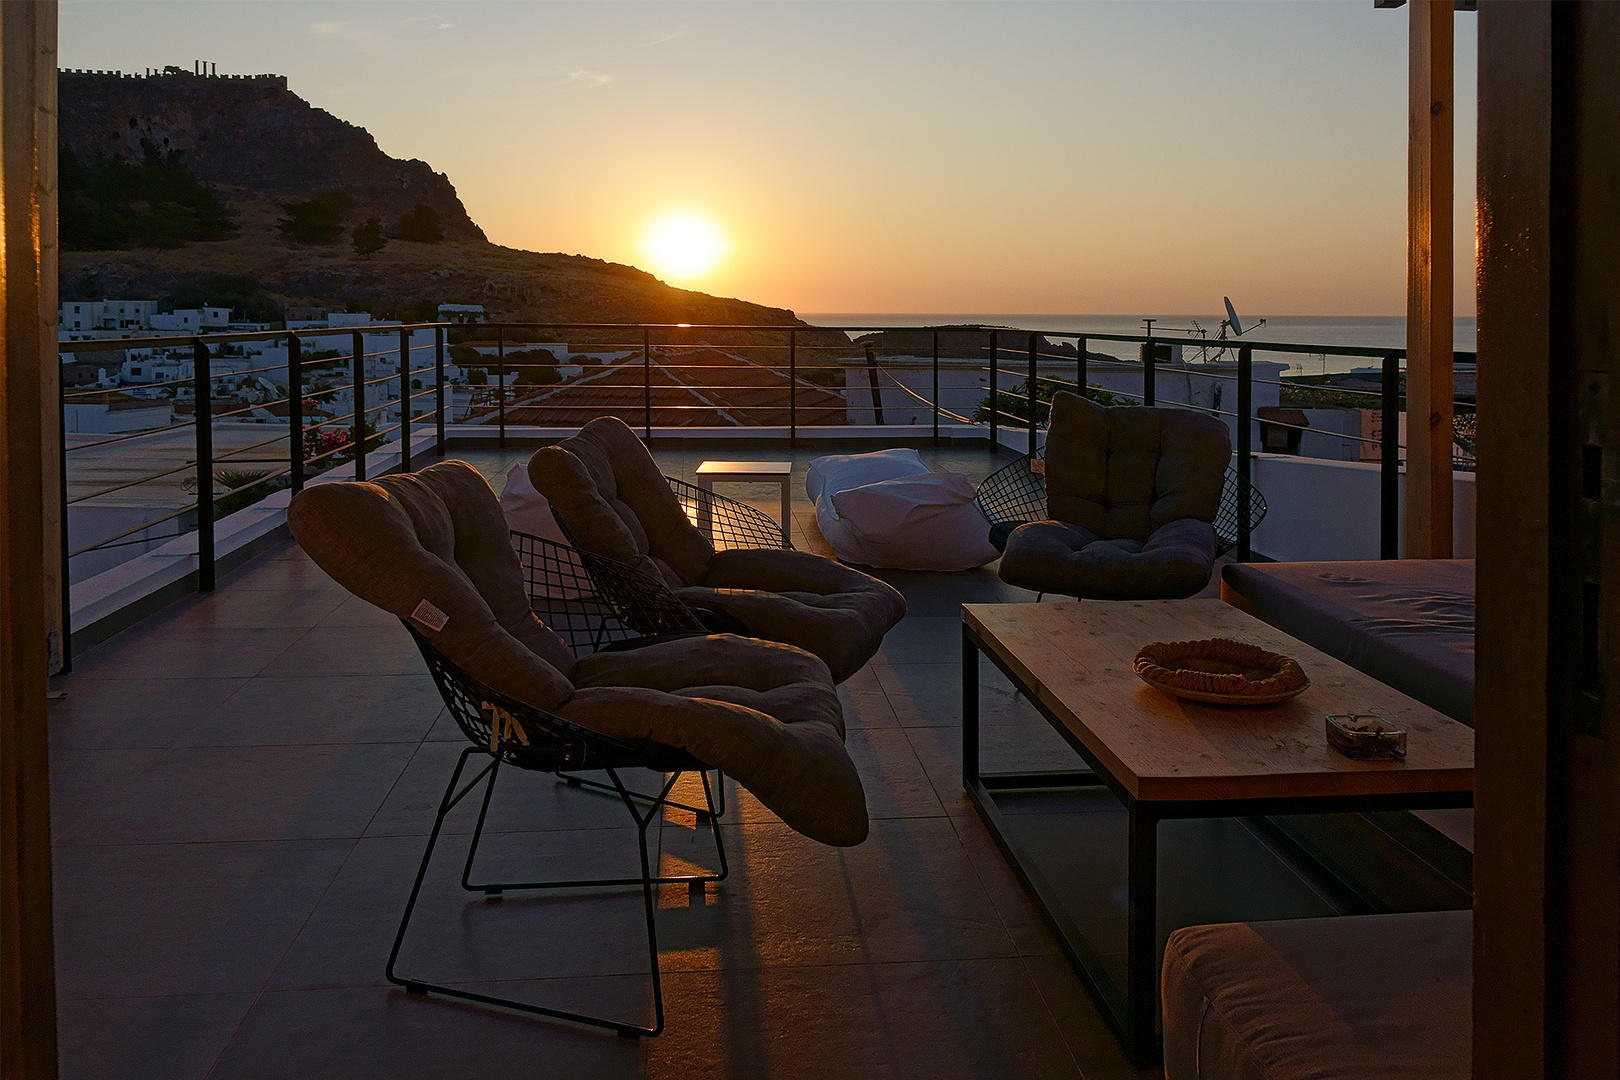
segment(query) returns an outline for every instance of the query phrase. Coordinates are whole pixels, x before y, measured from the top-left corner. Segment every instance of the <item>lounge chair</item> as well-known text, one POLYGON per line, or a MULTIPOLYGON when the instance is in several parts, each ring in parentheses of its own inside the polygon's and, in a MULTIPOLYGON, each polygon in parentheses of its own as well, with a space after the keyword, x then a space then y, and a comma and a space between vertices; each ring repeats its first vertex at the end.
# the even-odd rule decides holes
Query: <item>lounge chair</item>
POLYGON ((591 421, 577 435, 534 453, 529 465, 531 479, 576 547, 625 564, 665 583, 684 604, 707 613, 710 626, 803 648, 824 660, 838 683, 848 679, 876 654, 885 634, 906 612, 905 598, 887 584, 835 561, 807 553, 774 547, 718 547, 697 525, 707 517, 698 506, 689 517, 681 499, 632 430, 617 418, 604 417, 591 421))
POLYGON ((468 739, 445 791, 386 969, 389 980, 419 994, 430 992, 603 1026, 625 1035, 657 1035, 664 1025, 654 918, 654 885, 672 881, 701 882, 723 878, 726 864, 717 828, 718 872, 675 876, 654 875, 646 829, 661 815, 682 772, 700 774, 706 804, 689 808, 711 827, 722 809, 706 771, 717 768, 748 789, 792 828, 829 845, 854 845, 865 839, 868 826, 863 787, 845 748, 840 704, 825 663, 798 648, 732 636, 691 634, 579 657, 535 615, 523 582, 532 547, 521 564, 494 492, 472 466, 451 460, 411 474, 308 487, 291 501, 288 524, 310 557, 349 591, 405 620, 454 718, 468 739), (613 1020, 402 976, 394 968, 446 815, 481 782, 486 786, 462 887, 487 896, 517 890, 633 884, 642 889, 652 980, 653 1024, 613 1020), (623 802, 638 828, 641 876, 606 880, 473 882, 473 865, 496 778, 505 766, 608 789, 623 802), (653 793, 635 792, 621 774, 639 767, 661 774, 653 793), (481 770, 458 789, 471 761, 485 759, 481 770), (606 782, 578 777, 590 769, 605 772, 606 782))

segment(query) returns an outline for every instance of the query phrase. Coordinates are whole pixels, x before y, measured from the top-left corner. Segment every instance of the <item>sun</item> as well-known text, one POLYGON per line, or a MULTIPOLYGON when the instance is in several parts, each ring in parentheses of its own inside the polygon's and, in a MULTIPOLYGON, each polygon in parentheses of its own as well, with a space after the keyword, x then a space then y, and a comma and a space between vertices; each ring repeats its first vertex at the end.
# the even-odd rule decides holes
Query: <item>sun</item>
POLYGON ((682 211, 668 213, 654 220, 642 238, 642 248, 650 261, 653 270, 667 278, 686 280, 700 278, 713 270, 727 253, 728 245, 719 228, 708 218, 698 213, 682 211))

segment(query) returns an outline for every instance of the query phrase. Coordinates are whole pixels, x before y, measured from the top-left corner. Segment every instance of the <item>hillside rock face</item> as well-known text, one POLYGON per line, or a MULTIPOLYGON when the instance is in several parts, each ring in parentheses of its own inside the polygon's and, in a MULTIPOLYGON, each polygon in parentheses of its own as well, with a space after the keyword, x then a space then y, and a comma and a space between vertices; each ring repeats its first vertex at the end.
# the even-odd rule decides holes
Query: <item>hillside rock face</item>
MULTIPOLYGON (((60 142, 83 163, 105 160, 142 161, 148 145, 177 159, 228 208, 236 227, 228 239, 178 247, 61 252, 61 294, 64 299, 141 298, 172 302, 178 291, 240 308, 245 293, 271 307, 366 310, 379 317, 430 319, 440 303, 483 304, 492 320, 512 322, 632 322, 804 326, 791 311, 675 288, 634 267, 577 255, 523 251, 492 244, 468 215, 448 178, 421 161, 399 161, 384 154, 366 131, 313 107, 288 90, 285 76, 208 77, 182 71, 146 77, 67 71, 59 73, 60 142), (337 190, 353 198, 342 238, 330 244, 290 243, 277 227, 288 206, 337 190), (349 242, 352 226, 374 215, 392 235, 400 218, 420 203, 434 208, 446 234, 439 243, 390 240, 381 250, 361 253, 349 242)), ((669 331, 666 339, 776 345, 781 333, 669 331)), ((847 336, 808 330, 798 338, 801 346, 848 347, 847 336)))
POLYGON ((287 203, 342 190, 357 201, 351 215, 359 221, 376 215, 389 231, 419 203, 435 210, 449 240, 485 240, 484 232, 471 220, 447 177, 419 160, 399 161, 382 152, 369 132, 312 106, 290 91, 284 76, 212 77, 183 72, 141 77, 63 71, 59 75, 59 139, 81 161, 109 160, 142 161, 148 144, 161 153, 174 153, 203 183, 251 189, 268 200, 287 203))

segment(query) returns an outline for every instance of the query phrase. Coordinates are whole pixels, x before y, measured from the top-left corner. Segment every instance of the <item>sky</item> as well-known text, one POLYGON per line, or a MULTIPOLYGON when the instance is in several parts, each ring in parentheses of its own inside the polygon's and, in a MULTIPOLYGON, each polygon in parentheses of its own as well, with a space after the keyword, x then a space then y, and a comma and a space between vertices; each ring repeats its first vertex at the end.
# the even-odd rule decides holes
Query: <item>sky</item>
MULTIPOLYGON (((1068 2, 625 2, 213 0, 61 3, 61 66, 132 71, 209 61, 222 74, 280 73, 304 100, 368 130, 391 156, 422 159, 449 176, 473 219, 500 245, 631 262, 681 285, 805 312, 1210 313, 1229 295, 1241 310, 1272 315, 1401 315, 1405 305, 1407 10, 1375 10, 1370 0, 1075 0, 1068 2), (669 236, 687 237, 686 258, 671 257, 669 236), (645 243, 661 224, 662 247, 645 243)), ((1475 16, 1457 14, 1457 315, 1473 315, 1475 16)))

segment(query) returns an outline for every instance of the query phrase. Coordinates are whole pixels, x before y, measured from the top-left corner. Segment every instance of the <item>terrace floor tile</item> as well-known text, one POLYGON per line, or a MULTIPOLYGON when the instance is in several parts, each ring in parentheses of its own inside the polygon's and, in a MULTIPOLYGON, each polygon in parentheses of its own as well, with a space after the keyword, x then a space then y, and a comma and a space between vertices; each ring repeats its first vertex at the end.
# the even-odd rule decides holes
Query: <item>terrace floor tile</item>
MULTIPOLYGON (((906 595, 910 610, 875 661, 840 687, 850 749, 867 789, 872 835, 857 848, 833 849, 801 837, 729 778, 722 828, 731 876, 705 888, 661 887, 656 918, 669 1024, 661 1038, 627 1042, 602 1031, 399 991, 383 982, 383 967, 445 785, 466 740, 447 713, 399 619, 346 594, 290 543, 224 575, 215 594, 184 600, 80 655, 51 706, 55 883, 63 1077, 195 1078, 548 1076, 633 1077, 1137 1077, 1133 1070, 960 790, 960 604, 1033 599, 1000 583, 992 567, 955 575, 876 570, 906 595)), ((638 888, 507 895, 494 903, 458 885, 481 793, 475 790, 448 818, 400 971, 635 1021, 651 1018, 638 888)), ((618 799, 506 767, 496 787, 474 876, 624 873, 637 866, 635 832, 618 799)), ((1073 762, 1065 746, 987 663, 981 698, 986 763, 1073 762)), ((655 451, 665 470, 687 478, 705 457, 793 458, 793 539, 803 550, 826 550, 802 484, 813 450, 736 452, 684 441, 655 451)), ((687 811, 669 809, 649 836, 667 874, 715 866, 712 833, 687 811)), ((921 450, 924 461, 980 479, 1013 455, 949 447, 921 450)), ((500 487, 530 449, 457 451, 500 487)), ((1078 803, 1019 807, 1056 837, 1078 803)), ((776 517, 775 489, 728 489, 776 517)), ((685 777, 675 797, 702 799, 696 777, 685 777)))

